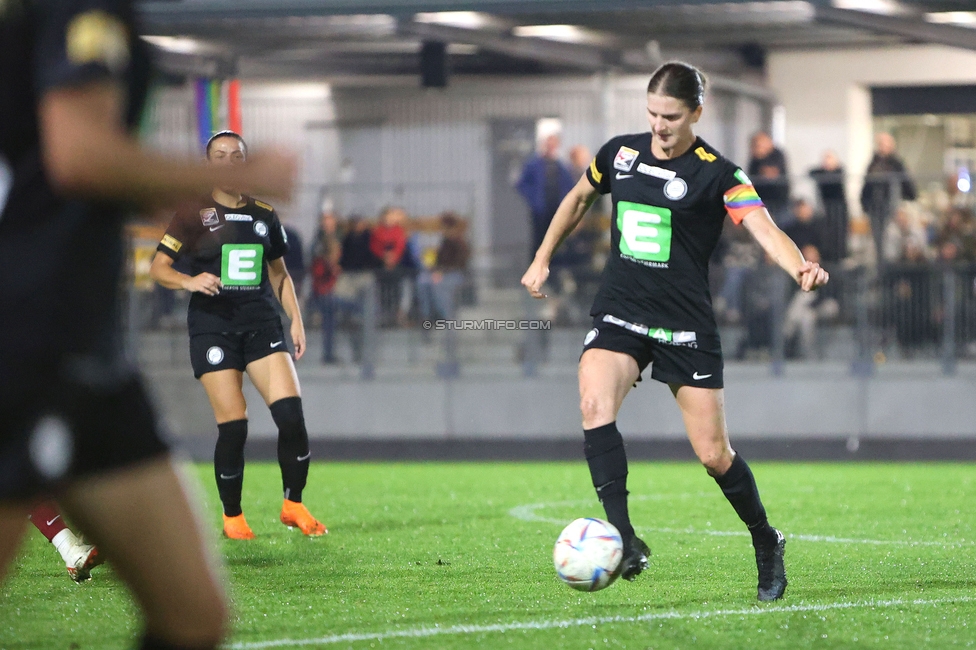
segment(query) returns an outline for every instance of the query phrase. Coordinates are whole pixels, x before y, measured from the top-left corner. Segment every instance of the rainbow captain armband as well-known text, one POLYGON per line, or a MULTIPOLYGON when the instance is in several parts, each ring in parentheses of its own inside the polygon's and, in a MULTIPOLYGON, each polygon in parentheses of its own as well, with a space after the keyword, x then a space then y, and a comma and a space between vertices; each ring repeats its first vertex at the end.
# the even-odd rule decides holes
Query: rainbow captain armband
MULTIPOLYGON (((728 190, 723 197, 726 209, 735 224, 740 224, 746 215, 756 209, 764 207, 764 204, 758 194, 751 182, 738 185, 728 190)), ((743 173, 737 172, 736 176, 740 181, 742 178, 749 179, 743 173)))

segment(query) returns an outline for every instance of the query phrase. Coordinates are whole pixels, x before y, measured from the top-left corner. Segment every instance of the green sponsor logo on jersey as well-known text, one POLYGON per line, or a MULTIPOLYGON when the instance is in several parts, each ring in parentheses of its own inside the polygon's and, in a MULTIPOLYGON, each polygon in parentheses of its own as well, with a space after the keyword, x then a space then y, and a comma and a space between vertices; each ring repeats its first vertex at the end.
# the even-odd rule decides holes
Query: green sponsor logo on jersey
POLYGON ((222 248, 221 283, 226 286, 255 286, 260 285, 263 274, 263 260, 264 246, 260 244, 224 244, 222 248))
POLYGON ((617 205, 617 225, 621 234, 619 246, 622 254, 641 260, 657 262, 667 262, 670 258, 672 234, 671 210, 664 208, 636 203, 621 201, 617 205))

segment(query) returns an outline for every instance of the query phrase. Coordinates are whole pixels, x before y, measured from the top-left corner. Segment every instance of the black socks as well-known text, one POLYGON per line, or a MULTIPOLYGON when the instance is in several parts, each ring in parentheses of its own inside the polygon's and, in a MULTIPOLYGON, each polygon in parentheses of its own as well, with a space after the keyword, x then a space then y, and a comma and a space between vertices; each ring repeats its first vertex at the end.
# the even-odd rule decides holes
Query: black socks
POLYGON ((247 435, 248 420, 244 419, 218 424, 218 437, 214 453, 214 471, 219 495, 223 506, 224 514, 231 517, 241 515, 241 497, 243 481, 244 461, 244 448, 247 435))
POLYGON ((714 479, 740 518, 747 526, 753 538, 754 545, 767 545, 776 541, 776 535, 773 528, 768 523, 766 513, 759 496, 758 490, 751 470, 746 462, 740 455, 736 454, 728 471, 721 476, 714 479))
POLYGON ((625 544, 636 534, 629 519, 626 482, 628 473, 626 454, 621 435, 617 429, 616 422, 584 431, 584 451, 597 495, 604 507, 608 521, 618 529, 625 544))
POLYGON ((282 478, 284 498, 296 502, 302 502, 302 491, 306 484, 310 457, 308 438, 303 413, 301 397, 291 397, 279 400, 270 405, 270 411, 274 421, 279 430, 277 452, 282 478))

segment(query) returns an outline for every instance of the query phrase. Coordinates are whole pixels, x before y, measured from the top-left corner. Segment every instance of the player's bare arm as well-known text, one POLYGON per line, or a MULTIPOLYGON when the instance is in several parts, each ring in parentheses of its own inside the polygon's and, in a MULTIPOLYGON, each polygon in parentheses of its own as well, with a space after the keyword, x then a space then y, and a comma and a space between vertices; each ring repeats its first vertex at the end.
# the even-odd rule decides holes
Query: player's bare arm
POLYGON ((174 259, 162 252, 157 252, 150 267, 150 277, 162 286, 169 289, 181 289, 193 292, 199 292, 211 296, 217 295, 222 287, 220 278, 210 273, 203 273, 193 276, 182 273, 173 268, 174 259))
POLYGON ((806 261, 792 239, 775 224, 765 207, 748 213, 743 220, 743 224, 769 256, 797 282, 803 291, 810 291, 826 284, 829 280, 829 274, 818 263, 806 261))
POLYGON ((534 298, 544 298, 541 289, 549 274, 549 264, 554 253, 562 243, 573 231, 582 219, 586 212, 599 195, 596 189, 584 175, 563 199, 552 220, 534 260, 522 278, 521 283, 534 298))
POLYGON ((295 358, 300 360, 305 350, 305 334, 303 322, 293 281, 284 263, 283 258, 279 258, 268 262, 268 275, 274 294, 281 304, 291 322, 290 332, 295 346, 295 358))
POLYGON ((293 190, 297 162, 293 156, 279 152, 252 155, 248 165, 220 168, 162 156, 141 148, 136 139, 124 131, 120 117, 124 103, 121 89, 115 83, 101 82, 74 88, 61 88, 47 92, 40 101, 39 113, 45 166, 58 190, 92 197, 126 199, 149 203, 166 202, 190 195, 208 193, 213 186, 232 184, 246 191, 273 197, 287 198, 293 190))

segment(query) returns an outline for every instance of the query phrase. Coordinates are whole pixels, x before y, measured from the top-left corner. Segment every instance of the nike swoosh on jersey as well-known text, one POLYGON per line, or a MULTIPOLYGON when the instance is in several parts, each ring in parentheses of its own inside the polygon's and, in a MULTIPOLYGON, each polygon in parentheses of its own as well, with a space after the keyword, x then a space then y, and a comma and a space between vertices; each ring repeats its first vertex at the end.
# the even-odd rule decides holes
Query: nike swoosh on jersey
POLYGON ((51 525, 60 518, 60 515, 57 516, 49 521, 46 521, 46 525, 50 526, 51 525))
POLYGON ((712 376, 712 374, 700 375, 696 372, 693 373, 693 379, 696 380, 701 380, 706 379, 712 376))
POLYGON ((279 342, 271 343, 270 346, 271 348, 275 348, 282 344, 284 342, 282 341, 277 341, 279 342))
POLYGON ((620 180, 624 179, 633 178, 633 174, 622 174, 618 172, 615 177, 616 180, 620 180))
POLYGON ((221 224, 219 225, 210 227, 209 229, 212 233, 213 232, 223 227, 227 224, 221 224))
POLYGON ((307 454, 303 456, 297 457, 297 460, 300 462, 306 460, 308 460, 310 457, 310 452, 307 453, 307 454))

